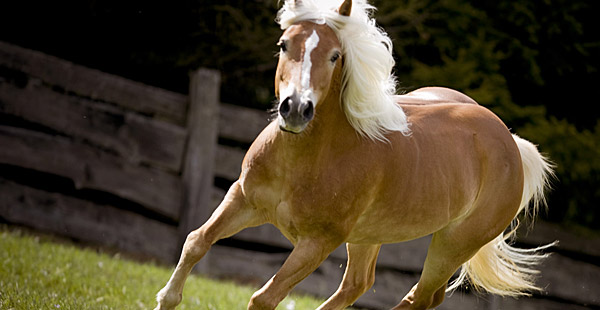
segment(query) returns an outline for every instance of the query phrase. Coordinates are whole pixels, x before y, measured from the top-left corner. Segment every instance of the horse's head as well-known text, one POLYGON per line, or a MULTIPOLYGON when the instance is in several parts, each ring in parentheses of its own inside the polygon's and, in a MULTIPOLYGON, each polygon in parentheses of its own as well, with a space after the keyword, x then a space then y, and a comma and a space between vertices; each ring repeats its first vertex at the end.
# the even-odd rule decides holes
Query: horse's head
POLYGON ((279 42, 281 49, 275 81, 275 88, 278 101, 278 122, 282 130, 297 133, 301 133, 316 115, 323 115, 324 107, 332 107, 328 103, 339 102, 347 121, 359 134, 372 140, 387 141, 385 134, 398 131, 406 135, 410 134, 409 125, 405 113, 395 100, 396 80, 392 72, 395 63, 392 53, 392 41, 370 16, 374 9, 364 0, 286 0, 278 15, 278 22, 285 31, 279 42))
MULTIPOLYGON (((324 22, 316 21, 301 21, 288 27, 281 37, 278 44, 280 48, 279 61, 275 78, 275 90, 278 101, 278 119, 279 125, 282 130, 294 133, 301 133, 314 117, 316 109, 328 94, 332 80, 341 77, 341 66, 342 49, 341 44, 335 32, 324 22)), ((349 16, 351 7, 351 0, 346 0, 336 13, 349 16)), ((300 0, 296 0, 296 5, 300 5, 300 0)))

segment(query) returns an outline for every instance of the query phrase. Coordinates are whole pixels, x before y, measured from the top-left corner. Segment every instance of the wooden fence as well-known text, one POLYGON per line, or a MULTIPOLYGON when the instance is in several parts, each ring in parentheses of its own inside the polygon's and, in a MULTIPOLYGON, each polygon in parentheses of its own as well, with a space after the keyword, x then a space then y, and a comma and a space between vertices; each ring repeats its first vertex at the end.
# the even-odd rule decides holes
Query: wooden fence
MULTIPOLYGON (((245 149, 268 122, 267 112, 219 103, 219 73, 203 68, 190 74, 189 97, 77 65, 48 55, 0 42, 0 221, 29 227, 58 234, 82 241, 113 247, 123 251, 151 256, 168 263, 175 262, 187 232, 203 223, 221 200, 228 185, 238 177, 245 149)), ((560 240, 561 244, 556 253, 542 266, 541 283, 548 292, 516 300, 456 291, 439 309, 600 309, 600 238, 584 239, 555 225, 540 222, 535 230, 519 240, 525 247, 560 240)), ((272 226, 266 225, 246 230, 214 246, 196 268, 201 272, 220 277, 231 278, 261 285, 275 273, 290 252, 291 244, 272 226)), ((383 246, 379 258, 375 286, 357 302, 357 306, 375 309, 386 309, 396 304, 417 280, 424 261, 429 237, 401 244, 383 246)), ((307 279, 300 284, 299 290, 324 297, 335 291, 345 269, 346 257, 344 248, 340 247, 307 279)))

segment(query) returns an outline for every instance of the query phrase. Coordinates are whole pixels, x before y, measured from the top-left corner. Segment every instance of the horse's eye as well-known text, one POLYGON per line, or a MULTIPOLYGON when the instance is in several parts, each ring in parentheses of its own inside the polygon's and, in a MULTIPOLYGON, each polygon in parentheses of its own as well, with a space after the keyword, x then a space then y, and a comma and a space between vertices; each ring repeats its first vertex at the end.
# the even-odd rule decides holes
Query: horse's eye
POLYGON ((285 53, 287 50, 286 41, 282 40, 277 44, 280 48, 281 52, 285 53))
POLYGON ((334 54, 333 55, 330 60, 333 64, 334 63, 339 59, 340 55, 340 54, 341 53, 337 52, 334 54))

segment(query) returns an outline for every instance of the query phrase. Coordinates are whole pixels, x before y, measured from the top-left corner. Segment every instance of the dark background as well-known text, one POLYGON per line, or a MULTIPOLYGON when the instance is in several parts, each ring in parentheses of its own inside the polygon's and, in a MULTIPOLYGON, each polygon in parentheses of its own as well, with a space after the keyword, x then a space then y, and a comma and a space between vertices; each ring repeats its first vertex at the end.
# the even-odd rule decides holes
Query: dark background
MULTIPOLYGON (((572 227, 600 228, 600 129, 597 91, 599 87, 600 51, 600 1, 567 0, 485 1, 450 0, 446 1, 378 1, 371 1, 379 9, 374 16, 392 38, 397 64, 395 70, 402 91, 409 91, 422 86, 435 85, 451 87, 466 93, 498 114, 514 132, 535 143, 556 163, 557 178, 553 182, 554 189, 549 198, 550 209, 545 218, 572 227)), ((37 50, 90 67, 182 93, 188 90, 188 72, 202 66, 216 69, 222 72, 221 100, 225 102, 263 109, 269 108, 274 98, 272 82, 276 66, 276 43, 281 31, 274 21, 278 7, 277 0, 173 1, 116 1, 87 0, 55 1, 21 0, 0 5, 0 40, 37 50)))

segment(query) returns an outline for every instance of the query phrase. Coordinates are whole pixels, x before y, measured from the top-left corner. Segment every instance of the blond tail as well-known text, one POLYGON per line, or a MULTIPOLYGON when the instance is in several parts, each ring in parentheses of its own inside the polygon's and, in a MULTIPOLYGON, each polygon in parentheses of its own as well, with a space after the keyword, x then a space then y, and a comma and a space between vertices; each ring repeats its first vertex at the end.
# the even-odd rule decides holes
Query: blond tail
MULTIPOLYGON (((518 221, 516 216, 511 229, 507 234, 503 233, 481 248, 473 258, 463 264, 459 276, 448 286, 448 291, 453 291, 462 285, 467 279, 476 291, 484 291, 503 296, 516 296, 529 295, 529 292, 542 290, 534 284, 536 275, 540 272, 534 268, 550 254, 543 254, 542 251, 556 244, 557 242, 531 249, 522 249, 511 246, 507 241, 514 235, 518 226, 518 221)), ((545 206, 544 190, 549 186, 549 179, 553 174, 552 164, 543 156, 539 153, 537 149, 532 143, 517 136, 513 135, 515 141, 521 154, 524 173, 524 188, 519 213, 523 212, 526 217, 534 218, 541 206, 545 206)))

